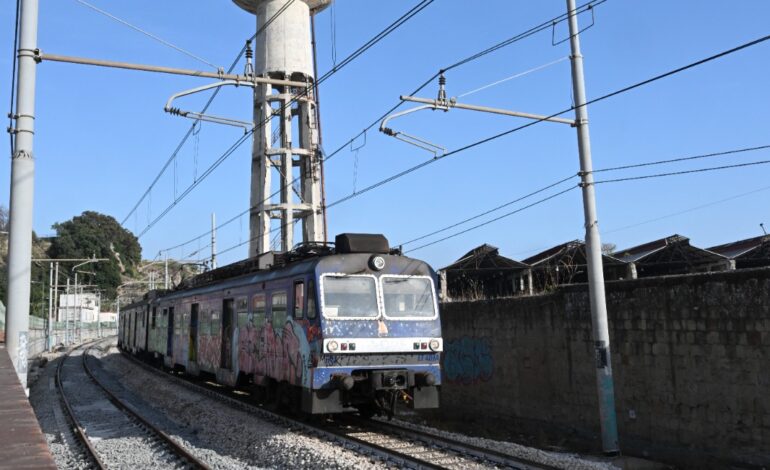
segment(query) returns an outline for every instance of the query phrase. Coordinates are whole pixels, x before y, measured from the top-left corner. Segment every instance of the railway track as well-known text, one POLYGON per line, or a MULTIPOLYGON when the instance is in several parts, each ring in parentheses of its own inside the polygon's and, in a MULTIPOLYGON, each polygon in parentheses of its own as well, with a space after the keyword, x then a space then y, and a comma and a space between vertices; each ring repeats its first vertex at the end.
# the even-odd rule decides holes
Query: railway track
POLYGON ((127 468, 126 451, 130 451, 132 459, 143 458, 137 464, 143 468, 182 468, 209 469, 207 465, 178 444, 174 440, 143 417, 101 383, 88 364, 88 351, 102 340, 78 346, 68 352, 61 358, 56 371, 56 385, 73 430, 90 462, 97 468, 127 468), (117 439, 128 439, 131 443, 131 449, 114 445, 110 442, 117 439))
POLYGON ((296 419, 290 415, 267 409, 251 402, 248 394, 211 383, 189 380, 172 373, 166 373, 139 360, 130 354, 122 353, 124 357, 145 370, 224 403, 231 407, 257 416, 262 419, 340 444, 357 452, 372 456, 399 467, 421 469, 466 468, 508 468, 520 470, 551 469, 557 468, 494 450, 473 445, 430 433, 375 420, 368 420, 343 415, 337 419, 318 422, 296 419))

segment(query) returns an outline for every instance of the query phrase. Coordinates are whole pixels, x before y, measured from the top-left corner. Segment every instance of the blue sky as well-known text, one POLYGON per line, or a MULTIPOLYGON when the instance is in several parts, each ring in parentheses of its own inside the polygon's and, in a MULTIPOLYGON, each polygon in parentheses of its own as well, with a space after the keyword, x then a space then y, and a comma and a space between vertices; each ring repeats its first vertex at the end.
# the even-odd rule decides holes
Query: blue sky
MULTIPOLYGON (((51 225, 89 209, 124 219, 189 128, 190 121, 161 111, 170 94, 209 82, 201 79, 43 62, 38 68, 34 229, 40 234, 52 234, 51 225)), ((768 112, 770 41, 595 105, 589 109, 595 169, 770 144, 768 112)), ((578 159, 575 130, 561 124, 541 123, 431 165, 329 210, 329 232, 383 232, 395 246, 513 199, 577 171, 578 159)), ((331 153, 440 68, 565 12, 564 1, 436 0, 431 6, 322 85, 321 100, 324 148, 331 153)), ((769 3, 761 0, 721 1, 610 0, 596 8, 596 23, 581 36, 589 99, 768 34, 769 3)), ((603 185, 596 190, 602 240, 624 248, 675 233, 686 235, 698 246, 708 246, 761 234, 760 221, 770 226, 770 167, 764 166, 603 185)), ((228 1, 91 1, 95 5, 226 68, 255 29, 255 19, 228 1)), ((206 66, 87 9, 74 0, 41 0, 39 47, 47 53, 202 69, 206 66)), ((410 254, 441 268, 481 242, 499 246, 503 255, 519 259, 559 243, 584 236, 580 192, 573 192, 489 225, 410 254)), ((208 230, 211 211, 222 222, 248 207, 250 149, 245 144, 141 239, 145 258, 208 230)), ((364 146, 357 153, 344 149, 327 164, 327 201, 331 202, 431 157, 428 153, 370 130, 364 146)), ((173 200, 175 183, 179 193, 242 134, 238 129, 204 124, 197 139, 190 139, 169 171, 125 227, 138 232, 173 200)), ((544 114, 559 111, 571 105, 571 84, 568 60, 466 97, 463 102, 544 114)), ((569 43, 554 46, 548 30, 448 73, 448 93, 453 96, 569 55, 569 43)), ((455 110, 448 113, 423 112, 393 122, 393 126, 453 149, 524 123, 521 119, 455 110)), ((417 1, 336 0, 336 60, 340 60, 414 5, 417 1)), ((770 150, 611 174, 618 177, 769 159, 770 150)), ((249 120, 252 100, 246 88, 222 91, 209 112, 249 120)), ((4 50, 0 62, 0 88, 7 97, 10 85, 13 7, 0 9, 4 50)), ((318 67, 321 74, 332 65, 331 9, 317 16, 318 67)), ((218 243, 221 250, 248 239, 248 218, 219 230, 218 243)), ((8 205, 9 160, 0 167, 0 204, 8 205)), ((209 241, 205 239, 172 252, 171 257, 184 257, 209 241)), ((246 256, 246 246, 223 255, 221 262, 231 262, 246 256)), ((205 96, 185 98, 186 109, 201 107, 205 96)), ((435 97, 436 85, 431 83, 420 96, 435 97)), ((555 30, 556 37, 566 37, 565 23, 555 30)))

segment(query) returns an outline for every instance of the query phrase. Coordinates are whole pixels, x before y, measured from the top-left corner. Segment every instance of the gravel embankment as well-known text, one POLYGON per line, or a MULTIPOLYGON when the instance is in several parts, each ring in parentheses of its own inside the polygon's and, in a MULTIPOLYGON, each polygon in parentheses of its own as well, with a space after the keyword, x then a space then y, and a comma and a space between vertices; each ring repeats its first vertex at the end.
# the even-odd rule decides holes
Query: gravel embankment
POLYGON ((567 470, 621 470, 609 462, 599 462, 585 458, 577 454, 562 453, 546 451, 514 443, 467 436, 401 420, 394 419, 393 423, 403 427, 413 429, 484 448, 494 450, 537 463, 553 466, 567 470))
POLYGON ((112 391, 121 386, 135 394, 132 402, 143 415, 151 413, 155 418, 164 420, 163 429, 187 447, 197 456, 215 468, 330 468, 339 469, 388 468, 384 464, 337 445, 266 422, 253 415, 237 410, 171 382, 159 380, 157 376, 140 368, 121 356, 114 348, 101 357, 100 365, 114 378, 108 385, 112 391))

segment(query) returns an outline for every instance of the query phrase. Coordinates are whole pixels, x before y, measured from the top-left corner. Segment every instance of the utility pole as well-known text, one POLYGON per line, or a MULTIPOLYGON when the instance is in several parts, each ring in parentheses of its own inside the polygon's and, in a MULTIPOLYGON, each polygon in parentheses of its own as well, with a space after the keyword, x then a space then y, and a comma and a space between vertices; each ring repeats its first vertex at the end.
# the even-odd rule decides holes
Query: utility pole
MULTIPOLYGON (((59 318, 60 307, 59 304, 59 263, 58 260, 55 264, 54 285, 54 302, 55 318, 59 318)), ((53 350, 53 344, 50 349, 53 350)))
POLYGON ((53 276, 54 272, 53 261, 49 265, 49 294, 48 299, 49 303, 48 314, 48 322, 47 335, 48 333, 47 349, 51 350, 53 346, 53 324, 54 320, 53 313, 53 276))
POLYGON ((9 223, 8 275, 6 331, 6 347, 22 386, 27 389, 27 349, 29 313, 30 309, 32 228, 34 183, 34 168, 33 147, 35 100, 36 64, 34 57, 37 48, 38 0, 21 0, 18 61, 17 89, 15 118, 15 128, 9 130, 15 135, 15 145, 12 157, 9 223))
POLYGON ((595 188, 593 175, 584 79, 583 60, 580 49, 579 31, 575 4, 575 0, 567 0, 571 53, 571 62, 576 123, 580 161, 580 172, 585 220, 589 291, 596 364, 597 388, 603 451, 608 454, 614 454, 619 451, 610 345, 601 246, 595 198, 595 188))
POLYGON ((72 299, 70 295, 70 280, 67 276, 66 294, 67 302, 65 313, 65 345, 70 345, 70 329, 69 325, 70 313, 70 304, 72 299))
POLYGON ((217 268, 216 251, 216 222, 215 213, 211 213, 211 268, 212 270, 217 268))
POLYGON ((168 255, 166 252, 165 261, 165 278, 164 289, 168 291, 169 285, 169 281, 168 262, 168 255))

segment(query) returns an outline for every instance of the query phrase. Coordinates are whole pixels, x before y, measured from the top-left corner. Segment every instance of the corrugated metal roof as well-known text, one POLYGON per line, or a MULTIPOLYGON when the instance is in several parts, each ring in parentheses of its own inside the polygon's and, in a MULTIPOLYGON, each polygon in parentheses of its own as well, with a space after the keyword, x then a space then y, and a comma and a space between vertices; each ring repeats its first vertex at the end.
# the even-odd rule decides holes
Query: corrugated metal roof
POLYGON ((709 248, 710 251, 720 254, 730 259, 735 259, 751 255, 751 253, 761 248, 766 244, 770 244, 770 235, 762 235, 764 236, 755 237, 719 245, 709 248))
POLYGON ((497 247, 487 244, 482 244, 468 252, 452 264, 442 269, 442 271, 468 269, 527 269, 528 265, 500 255, 497 247))

